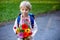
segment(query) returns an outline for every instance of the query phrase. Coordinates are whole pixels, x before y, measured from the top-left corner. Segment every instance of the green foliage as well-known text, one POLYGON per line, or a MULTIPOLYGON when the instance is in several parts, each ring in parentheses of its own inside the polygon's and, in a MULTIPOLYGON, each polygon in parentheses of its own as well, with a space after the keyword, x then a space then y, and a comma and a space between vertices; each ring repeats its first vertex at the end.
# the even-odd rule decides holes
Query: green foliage
MULTIPOLYGON (((0 0, 0 22, 8 21, 13 20, 17 17, 20 12, 19 9, 20 11, 19 7, 20 3, 22 0, 0 0)), ((60 2, 59 4, 60 1, 58 0, 28 0, 31 2, 32 6, 32 10, 30 12, 34 13, 35 15, 46 12, 53 10, 60 10, 60 2)))

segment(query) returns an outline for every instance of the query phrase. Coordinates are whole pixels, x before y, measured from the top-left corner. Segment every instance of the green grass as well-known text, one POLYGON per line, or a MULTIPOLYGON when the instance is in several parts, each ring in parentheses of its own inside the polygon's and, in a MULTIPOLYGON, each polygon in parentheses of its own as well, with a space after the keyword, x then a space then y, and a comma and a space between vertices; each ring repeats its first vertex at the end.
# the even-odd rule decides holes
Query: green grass
MULTIPOLYGON (((3 22, 13 20, 17 17, 20 12, 19 9, 19 5, 22 0, 21 1, 15 0, 0 0, 0 22, 3 22)), ((37 0, 33 1, 34 0, 28 0, 31 2, 32 6, 32 10, 29 12, 35 13, 33 14, 38 15, 40 13, 49 12, 47 11, 56 10, 60 10, 59 6, 60 8, 60 4, 59 1, 54 0, 56 1, 52 0, 54 1, 48 1, 47 3, 47 0, 45 2, 44 0, 42 1, 37 0)))
POLYGON ((53 10, 55 10, 58 5, 59 4, 46 4, 42 3, 44 4, 38 4, 40 3, 36 4, 35 3, 31 5, 33 5, 31 12, 35 13, 35 15, 38 13, 42 13, 47 12, 53 10))
POLYGON ((19 4, 12 3, 14 4, 10 3, 5 4, 7 3, 2 3, 4 4, 0 4, 1 5, 0 8, 0 22, 3 22, 9 20, 7 21, 13 20, 18 16, 19 12, 19 7, 18 9, 19 5, 19 4))

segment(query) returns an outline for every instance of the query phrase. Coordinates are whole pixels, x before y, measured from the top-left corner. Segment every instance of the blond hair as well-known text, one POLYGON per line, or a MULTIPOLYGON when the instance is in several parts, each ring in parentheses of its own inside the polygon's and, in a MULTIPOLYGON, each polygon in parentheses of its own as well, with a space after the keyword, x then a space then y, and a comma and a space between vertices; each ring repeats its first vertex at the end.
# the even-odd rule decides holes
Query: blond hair
POLYGON ((22 1, 19 7, 22 8, 20 7, 25 6, 30 9, 28 10, 31 10, 32 6, 29 1, 22 1))

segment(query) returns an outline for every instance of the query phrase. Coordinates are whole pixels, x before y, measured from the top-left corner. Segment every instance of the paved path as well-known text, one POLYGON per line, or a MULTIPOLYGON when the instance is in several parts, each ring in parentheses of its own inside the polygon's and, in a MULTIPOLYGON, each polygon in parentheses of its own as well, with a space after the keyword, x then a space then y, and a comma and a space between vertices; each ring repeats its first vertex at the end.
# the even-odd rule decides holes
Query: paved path
MULTIPOLYGON (((60 11, 56 11, 58 12, 51 12, 54 14, 49 14, 42 16, 38 16, 36 19, 36 20, 38 27, 38 31, 34 38, 36 40, 60 40, 60 11)), ((3 26, 0 27, 0 40, 17 40, 17 38, 15 34, 14 33, 12 27, 13 29, 13 23, 9 24, 7 24, 3 26)))

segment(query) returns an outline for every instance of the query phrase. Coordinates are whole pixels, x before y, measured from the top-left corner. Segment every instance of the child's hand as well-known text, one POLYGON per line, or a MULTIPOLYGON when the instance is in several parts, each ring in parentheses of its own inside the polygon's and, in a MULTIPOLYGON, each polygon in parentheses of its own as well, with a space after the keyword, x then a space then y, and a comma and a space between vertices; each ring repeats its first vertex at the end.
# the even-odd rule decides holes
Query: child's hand
POLYGON ((33 33, 31 36, 32 37, 34 37, 33 33))
POLYGON ((36 36, 35 35, 35 32, 32 32, 31 38, 32 37, 36 36))

